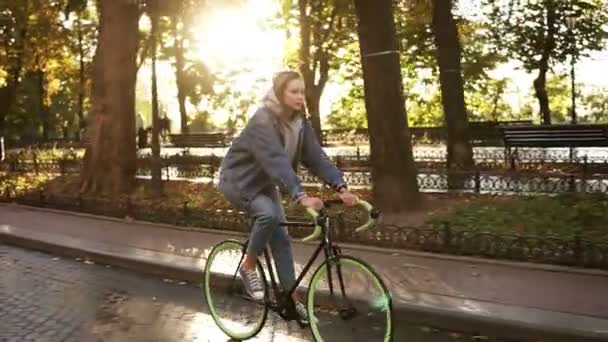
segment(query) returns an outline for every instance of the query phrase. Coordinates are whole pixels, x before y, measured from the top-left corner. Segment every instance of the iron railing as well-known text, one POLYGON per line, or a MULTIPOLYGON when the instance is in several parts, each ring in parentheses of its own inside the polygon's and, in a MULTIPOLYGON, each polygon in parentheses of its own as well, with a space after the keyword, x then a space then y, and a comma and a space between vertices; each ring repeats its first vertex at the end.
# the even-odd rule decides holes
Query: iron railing
MULTIPOLYGON (((453 228, 447 221, 436 226, 415 227, 392 225, 380 225, 373 230, 362 233, 355 233, 354 229, 360 224, 356 219, 348 218, 341 212, 337 212, 333 219, 334 232, 338 241, 384 247, 410 249, 438 253, 444 253, 520 261, 556 264, 603 269, 608 269, 608 242, 596 242, 585 239, 583 228, 576 230, 572 238, 561 238, 546 236, 531 236, 478 231, 461 227, 453 228)), ((16 198, 0 189, 0 200, 35 206, 75 211, 122 218, 129 217, 136 219, 184 226, 236 231, 247 233, 249 229, 245 215, 241 211, 204 209, 195 207, 186 201, 179 205, 160 205, 154 206, 148 203, 140 203, 128 197, 118 201, 99 198, 53 194, 42 191, 32 192, 16 198)), ((295 238, 308 234, 305 229, 294 229, 290 234, 295 238)), ((306 219, 288 214, 288 219, 298 221, 306 219)))
MULTIPOLYGON (((488 156, 487 162, 481 162, 472 170, 446 169, 444 164, 424 161, 418 162, 418 185, 421 190, 430 192, 457 191, 480 193, 552 193, 571 192, 608 193, 608 173, 604 172, 608 164, 595 162, 591 164, 585 156, 582 163, 561 163, 559 168, 557 164, 543 161, 534 168, 530 167, 515 169, 509 168, 497 169, 487 166, 495 161, 488 156)), ((200 182, 213 182, 218 180, 221 158, 214 156, 172 156, 161 159, 163 180, 190 180, 200 182)), ((25 161, 7 158, 8 162, 0 163, 0 171, 23 173, 74 175, 79 173, 82 167, 81 160, 73 158, 63 159, 25 161)), ((346 182, 353 186, 370 187, 373 181, 368 162, 359 156, 358 159, 337 159, 336 162, 343 171, 346 182)), ((151 176, 151 158, 144 157, 137 160, 137 175, 141 177, 151 176)), ((303 182, 310 185, 323 184, 320 180, 302 168, 300 175, 303 182)))

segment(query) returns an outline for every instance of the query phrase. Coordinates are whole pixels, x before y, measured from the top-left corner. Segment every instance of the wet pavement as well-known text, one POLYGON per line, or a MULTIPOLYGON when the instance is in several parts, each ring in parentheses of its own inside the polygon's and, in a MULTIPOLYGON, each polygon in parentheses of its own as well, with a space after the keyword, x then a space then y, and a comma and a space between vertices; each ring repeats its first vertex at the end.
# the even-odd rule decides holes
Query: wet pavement
MULTIPOLYGON (((379 272, 392 294, 396 311, 400 312, 396 341, 410 341, 412 335, 429 330, 411 325, 435 325, 443 330, 436 333, 425 333, 417 341, 447 340, 445 329, 459 330, 536 341, 607 341, 608 297, 604 296, 608 283, 607 272, 558 267, 482 260, 473 258, 451 257, 398 250, 388 250, 343 244, 343 252, 366 261, 379 272)), ((201 228, 192 229, 127 220, 109 219, 14 205, 0 205, 0 241, 18 246, 55 253, 59 255, 88 256, 92 260, 128 268, 136 271, 197 282, 201 277, 206 258, 212 247, 223 240, 243 237, 220 231, 201 228)), ((184 299, 198 320, 213 323, 204 312, 206 307, 198 289, 194 287, 191 298, 184 299)), ((314 246, 295 242, 293 247, 297 270, 301 269, 312 253, 314 246)), ((282 331, 277 326, 292 327, 281 321, 270 323, 265 330, 277 334, 282 331)), ((6 281, 4 268, 0 268, 1 286, 23 287, 6 281)), ((189 331, 189 326, 181 322, 177 324, 166 323, 181 331, 189 331)), ((221 333, 215 328, 216 335, 203 335, 214 341, 222 341, 221 333)), ((146 298, 165 298, 152 289, 146 298)), ((8 331, 0 318, 0 333, 8 331)), ((48 272, 47 268, 37 268, 36 273, 48 272)), ((307 331, 301 332, 301 338, 310 338, 307 331)), ((147 278, 152 283, 157 284, 158 278, 147 278)), ((174 340, 196 340, 196 335, 194 337, 174 340)), ((59 270, 57 278, 65 278, 59 270)), ((167 301, 174 303, 174 299, 168 296, 167 301)), ((12 278, 18 278, 13 270, 12 278)), ((2 290, 11 295, 12 291, 2 290)))
MULTIPOLYGON (((0 318, 0 341, 181 341, 226 341, 227 337, 218 329, 207 312, 200 289, 194 285, 167 279, 151 277, 82 260, 65 259, 46 254, 0 245, 0 318)), ((293 325, 271 318, 256 340, 261 341, 285 341, 288 335, 290 341, 310 341, 309 332, 293 325)))
MULTIPOLYGON (((153 277, 80 259, 69 259, 0 244, 0 334, 0 342, 49 341, 224 341, 228 341, 227 337, 218 329, 207 311, 200 289, 195 285, 164 278, 153 277)), ((405 317, 396 317, 395 341, 415 341, 428 342, 451 341, 484 341, 493 340, 423 327, 409 325, 405 317)), ((287 323, 271 314, 263 330, 253 341, 312 341, 309 330, 300 329, 295 323, 287 323)), ((234 320, 240 319, 236 313, 234 320)))

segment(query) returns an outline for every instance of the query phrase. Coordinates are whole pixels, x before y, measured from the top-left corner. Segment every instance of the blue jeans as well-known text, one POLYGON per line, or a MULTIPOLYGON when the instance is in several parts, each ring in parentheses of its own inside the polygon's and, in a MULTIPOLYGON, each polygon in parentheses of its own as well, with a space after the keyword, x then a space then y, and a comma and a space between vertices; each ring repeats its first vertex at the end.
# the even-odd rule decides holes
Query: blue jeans
POLYGON ((252 255, 259 256, 269 244, 282 288, 287 291, 295 284, 295 271, 293 253, 287 227, 278 225, 285 220, 285 216, 284 209, 281 203, 279 191, 276 187, 269 187, 260 192, 250 201, 246 201, 240 196, 238 191, 230 181, 226 179, 220 179, 219 188, 229 202, 237 208, 246 212, 254 221, 250 235, 247 250, 247 255, 252 255))

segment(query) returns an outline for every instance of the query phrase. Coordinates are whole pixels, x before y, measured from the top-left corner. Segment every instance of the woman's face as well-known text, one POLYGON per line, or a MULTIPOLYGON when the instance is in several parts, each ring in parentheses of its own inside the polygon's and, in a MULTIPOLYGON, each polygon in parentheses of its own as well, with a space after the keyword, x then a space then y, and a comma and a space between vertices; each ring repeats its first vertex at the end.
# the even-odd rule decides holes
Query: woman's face
POLYGON ((305 86, 303 80, 299 79, 293 79, 287 83, 283 96, 283 103, 287 110, 300 111, 304 108, 305 94, 305 86))

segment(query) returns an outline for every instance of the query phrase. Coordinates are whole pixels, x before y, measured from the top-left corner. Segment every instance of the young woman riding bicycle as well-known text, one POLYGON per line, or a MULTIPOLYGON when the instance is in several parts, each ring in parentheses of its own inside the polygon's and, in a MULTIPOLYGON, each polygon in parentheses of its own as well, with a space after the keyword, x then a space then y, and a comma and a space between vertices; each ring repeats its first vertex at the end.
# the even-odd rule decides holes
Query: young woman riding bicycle
MULTIPOLYGON (((324 206, 321 199, 307 195, 296 172, 300 163, 321 179, 334 188, 345 205, 351 206, 357 203, 357 197, 348 191, 341 172, 332 162, 322 149, 310 124, 305 115, 305 86, 302 77, 295 71, 284 71, 275 75, 271 89, 263 99, 263 105, 256 112, 240 135, 234 140, 221 165, 219 189, 233 206, 244 211, 255 221, 250 236, 245 258, 240 271, 244 286, 250 296, 255 300, 263 300, 264 293, 260 278, 256 270, 256 264, 258 257, 269 243, 281 285, 284 290, 290 289, 296 280, 293 254, 287 228, 278 224, 286 219, 281 201, 280 190, 286 192, 291 200, 305 207, 319 210, 324 206)), ((306 309, 294 292, 294 298, 296 311, 303 321, 307 320, 306 309)))

